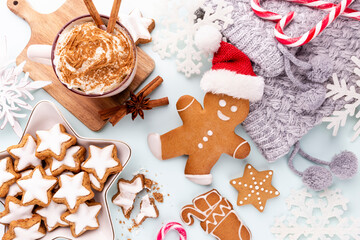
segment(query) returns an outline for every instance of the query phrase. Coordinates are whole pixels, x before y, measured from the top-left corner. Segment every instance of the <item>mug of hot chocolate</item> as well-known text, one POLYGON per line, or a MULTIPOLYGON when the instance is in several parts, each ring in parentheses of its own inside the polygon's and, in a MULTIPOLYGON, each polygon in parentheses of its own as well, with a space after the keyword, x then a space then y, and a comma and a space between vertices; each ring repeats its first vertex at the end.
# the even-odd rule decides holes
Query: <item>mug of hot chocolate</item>
MULTIPOLYGON (((27 53, 30 60, 45 64, 51 64, 57 77, 68 89, 78 94, 90 97, 109 97, 118 94, 129 86, 135 76, 137 57, 136 46, 131 36, 124 26, 117 22, 113 32, 109 33, 97 27, 90 15, 85 15, 72 20, 63 27, 57 35, 52 45, 31 45, 28 49, 27 53)), ((101 16, 104 23, 107 24, 109 18, 105 16, 101 16)))

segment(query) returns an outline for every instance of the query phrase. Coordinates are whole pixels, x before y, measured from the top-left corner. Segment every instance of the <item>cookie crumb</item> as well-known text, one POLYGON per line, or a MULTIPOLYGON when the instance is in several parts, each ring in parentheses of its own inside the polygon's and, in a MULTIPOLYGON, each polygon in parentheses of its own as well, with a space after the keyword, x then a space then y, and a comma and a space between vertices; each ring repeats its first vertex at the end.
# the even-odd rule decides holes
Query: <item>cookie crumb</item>
POLYGON ((164 199, 164 198, 163 194, 158 192, 154 192, 153 195, 154 199, 158 202, 163 203, 164 199))

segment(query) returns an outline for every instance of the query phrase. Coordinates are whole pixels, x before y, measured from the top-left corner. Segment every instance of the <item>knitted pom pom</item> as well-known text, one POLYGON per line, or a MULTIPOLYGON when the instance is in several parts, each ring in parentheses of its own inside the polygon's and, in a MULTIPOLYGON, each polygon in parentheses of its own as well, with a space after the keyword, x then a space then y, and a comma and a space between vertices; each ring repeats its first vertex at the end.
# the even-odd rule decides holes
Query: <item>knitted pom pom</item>
POLYGON ((329 187, 332 183, 332 175, 330 171, 323 167, 317 166, 311 166, 304 171, 302 178, 303 183, 306 185, 310 188, 316 191, 319 191, 324 190, 329 187))
POLYGON ((222 36, 219 30, 213 26, 209 25, 205 25, 201 27, 200 27, 195 34, 194 40, 196 45, 199 49, 205 53, 211 54, 217 52, 218 48, 219 50, 221 39, 222 41, 222 36))
POLYGON ((358 160, 355 154, 351 152, 348 151, 344 151, 339 154, 335 155, 329 165, 330 169, 333 173, 335 175, 341 179, 348 179, 352 177, 357 173, 358 169, 358 160))
POLYGON ((309 81, 320 83, 322 83, 329 79, 330 77, 333 72, 333 64, 329 57, 325 55, 318 55, 313 58, 309 62, 312 66, 312 70, 308 71, 307 72, 307 76, 309 81))

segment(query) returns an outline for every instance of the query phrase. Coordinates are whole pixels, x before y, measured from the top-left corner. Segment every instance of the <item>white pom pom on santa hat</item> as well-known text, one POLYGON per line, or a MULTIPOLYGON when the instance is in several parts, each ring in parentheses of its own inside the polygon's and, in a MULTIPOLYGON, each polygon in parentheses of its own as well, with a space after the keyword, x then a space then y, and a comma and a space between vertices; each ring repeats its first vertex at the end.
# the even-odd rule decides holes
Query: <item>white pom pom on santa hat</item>
POLYGON ((221 41, 222 41, 222 36, 219 30, 215 27, 211 25, 204 25, 199 28, 195 34, 194 40, 197 47, 203 52, 209 54, 215 53, 219 49, 221 41))

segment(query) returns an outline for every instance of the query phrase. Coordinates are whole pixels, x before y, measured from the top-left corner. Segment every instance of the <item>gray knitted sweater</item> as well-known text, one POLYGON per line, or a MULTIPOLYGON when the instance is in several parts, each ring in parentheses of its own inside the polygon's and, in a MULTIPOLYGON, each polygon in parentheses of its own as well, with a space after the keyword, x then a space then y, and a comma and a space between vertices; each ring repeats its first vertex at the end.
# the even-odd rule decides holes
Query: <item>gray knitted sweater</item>
MULTIPOLYGON (((263 20, 252 13, 249 0, 227 0, 234 8, 233 15, 234 23, 222 31, 223 35, 234 45, 248 55, 254 64, 254 71, 265 78, 265 88, 263 100, 251 105, 250 114, 243 124, 244 128, 268 161, 273 161, 287 154, 292 146, 298 141, 313 127, 322 122, 322 118, 331 114, 336 109, 342 108, 345 102, 339 101, 335 102, 331 99, 324 100, 326 89, 325 85, 331 81, 331 77, 326 77, 325 82, 321 83, 316 79, 321 74, 316 71, 304 70, 294 65, 291 66, 291 70, 300 83, 295 85, 284 71, 284 56, 278 47, 278 43, 274 37, 273 31, 275 23, 263 20)), ((289 49, 295 57, 306 62, 313 62, 317 57, 325 61, 316 63, 321 67, 330 67, 330 71, 338 74, 340 79, 344 79, 351 85, 355 85, 357 78, 353 72, 355 65, 350 59, 352 55, 360 58, 360 21, 340 17, 313 41, 299 48, 289 49)), ((284 15, 291 10, 296 12, 295 18, 285 31, 288 35, 296 37, 306 32, 327 14, 323 11, 317 10, 280 0, 272 0, 261 3, 265 8, 284 15)), ((360 11, 360 0, 355 0, 351 7, 360 11)))

